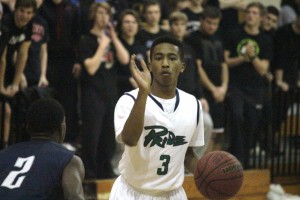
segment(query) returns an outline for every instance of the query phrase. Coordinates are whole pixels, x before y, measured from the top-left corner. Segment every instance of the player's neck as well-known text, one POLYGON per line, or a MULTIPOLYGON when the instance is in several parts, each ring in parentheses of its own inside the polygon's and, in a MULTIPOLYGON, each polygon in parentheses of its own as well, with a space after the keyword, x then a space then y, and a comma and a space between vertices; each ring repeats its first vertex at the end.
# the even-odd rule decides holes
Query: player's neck
POLYGON ((55 134, 51 136, 45 133, 39 133, 37 134, 36 134, 32 136, 31 135, 31 140, 47 140, 57 142, 59 141, 59 136, 58 136, 55 134))
POLYGON ((156 87, 155 84, 152 84, 151 89, 151 94, 153 94, 153 95, 163 99, 171 99, 175 97, 176 93, 176 87, 156 87))

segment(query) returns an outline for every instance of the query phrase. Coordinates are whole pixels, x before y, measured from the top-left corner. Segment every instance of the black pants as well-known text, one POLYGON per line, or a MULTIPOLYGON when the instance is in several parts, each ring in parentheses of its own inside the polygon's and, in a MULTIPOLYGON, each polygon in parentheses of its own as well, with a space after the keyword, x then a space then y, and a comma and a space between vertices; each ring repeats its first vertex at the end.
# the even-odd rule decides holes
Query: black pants
POLYGON ((112 167, 110 162, 114 154, 115 150, 115 144, 114 121, 114 111, 115 103, 114 99, 101 97, 96 89, 87 87, 82 87, 82 129, 83 133, 82 138, 82 158, 85 166, 86 174, 86 179, 103 178, 111 178, 113 174, 112 173, 112 167))
POLYGON ((77 80, 73 76, 72 71, 75 60, 74 56, 69 55, 66 52, 63 57, 60 55, 55 55, 49 54, 48 63, 47 75, 49 82, 49 87, 54 88, 54 94, 55 98, 60 102, 65 110, 66 118, 66 134, 65 141, 68 142, 74 142, 74 141, 78 135, 79 124, 78 123, 78 113, 77 104, 78 100, 77 89, 77 80))
POLYGON ((249 168, 249 155, 250 149, 254 147, 254 141, 256 141, 255 136, 258 130, 259 122, 261 118, 261 109, 257 109, 255 106, 250 104, 245 97, 242 92, 236 90, 230 92, 228 96, 227 103, 229 114, 228 137, 229 135, 229 152, 235 156, 236 156, 239 161, 243 164, 244 168, 249 168))

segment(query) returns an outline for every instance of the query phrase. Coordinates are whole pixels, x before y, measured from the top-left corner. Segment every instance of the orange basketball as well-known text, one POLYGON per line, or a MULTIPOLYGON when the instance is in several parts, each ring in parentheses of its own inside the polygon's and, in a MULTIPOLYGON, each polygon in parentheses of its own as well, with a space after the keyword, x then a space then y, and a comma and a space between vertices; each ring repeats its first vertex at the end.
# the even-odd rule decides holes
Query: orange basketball
POLYGON ((210 199, 228 199, 232 197, 237 194, 241 187, 243 182, 243 169, 241 163, 234 156, 227 152, 223 151, 214 151, 205 155, 198 161, 196 170, 194 176, 195 183, 197 187, 201 194, 210 199))

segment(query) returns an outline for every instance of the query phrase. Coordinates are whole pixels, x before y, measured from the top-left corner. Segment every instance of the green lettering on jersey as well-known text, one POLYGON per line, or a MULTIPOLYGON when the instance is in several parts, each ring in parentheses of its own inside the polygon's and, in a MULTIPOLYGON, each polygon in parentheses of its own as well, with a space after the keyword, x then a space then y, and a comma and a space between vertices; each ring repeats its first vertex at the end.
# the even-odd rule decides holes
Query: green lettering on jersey
POLYGON ((185 136, 176 136, 173 132, 169 131, 168 130, 168 129, 162 126, 147 126, 146 125, 145 130, 150 130, 147 136, 145 136, 144 145, 145 148, 149 143, 151 148, 152 147, 156 145, 164 149, 165 145, 169 145, 178 146, 186 144, 188 142, 185 140, 185 136))

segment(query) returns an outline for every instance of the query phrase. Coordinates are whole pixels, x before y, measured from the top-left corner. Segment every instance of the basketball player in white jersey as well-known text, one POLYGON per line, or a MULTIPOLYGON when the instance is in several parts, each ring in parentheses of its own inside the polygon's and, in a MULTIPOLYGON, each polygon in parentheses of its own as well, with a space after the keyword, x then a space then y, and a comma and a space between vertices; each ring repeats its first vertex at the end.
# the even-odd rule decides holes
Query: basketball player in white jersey
POLYGON ((138 85, 138 89, 136 89, 123 95, 119 100, 115 109, 115 121, 116 141, 125 143, 125 149, 121 160, 119 164, 119 169, 121 174, 116 180, 113 186, 110 197, 111 200, 145 200, 149 199, 158 200, 181 200, 188 199, 182 186, 184 179, 184 165, 190 172, 194 172, 196 167, 197 159, 193 152, 193 147, 204 146, 202 107, 198 100, 193 96, 182 91, 176 88, 178 77, 185 69, 185 65, 183 62, 183 53, 182 44, 176 39, 169 36, 163 36, 154 41, 150 50, 150 62, 148 68, 143 60, 141 63, 143 70, 138 69, 135 63, 135 55, 132 56, 130 66, 132 75, 138 85), (150 73, 152 73, 152 80, 150 73))

